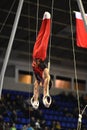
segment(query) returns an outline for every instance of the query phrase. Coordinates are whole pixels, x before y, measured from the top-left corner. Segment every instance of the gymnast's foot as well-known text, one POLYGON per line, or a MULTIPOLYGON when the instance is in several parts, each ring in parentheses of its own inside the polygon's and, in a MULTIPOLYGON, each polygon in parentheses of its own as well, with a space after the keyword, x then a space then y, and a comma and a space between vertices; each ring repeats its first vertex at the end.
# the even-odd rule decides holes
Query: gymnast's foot
POLYGON ((34 95, 31 99, 31 103, 34 109, 38 109, 39 105, 39 101, 37 99, 35 102, 34 97, 34 95))
POLYGON ((52 102, 52 100, 50 95, 47 95, 43 97, 43 103, 45 107, 49 108, 52 102))

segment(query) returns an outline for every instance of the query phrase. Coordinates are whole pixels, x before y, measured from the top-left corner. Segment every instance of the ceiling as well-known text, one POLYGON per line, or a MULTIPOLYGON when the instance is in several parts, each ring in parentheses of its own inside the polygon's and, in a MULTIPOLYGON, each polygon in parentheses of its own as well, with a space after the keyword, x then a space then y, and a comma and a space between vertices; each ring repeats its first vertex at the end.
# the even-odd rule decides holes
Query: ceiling
MULTIPOLYGON (((67 66, 72 67, 74 63, 74 54, 77 67, 82 69, 86 69, 87 71, 87 49, 77 47, 76 45, 75 30, 75 18, 73 10, 74 11, 79 11, 78 5, 76 0, 70 0, 72 1, 66 0, 54 0, 53 9, 52 8, 52 0, 28 0, 24 0, 23 6, 20 19, 19 22, 14 40, 10 56, 9 61, 12 60, 14 61, 15 60, 21 61, 22 60, 29 63, 29 62, 32 58, 32 52, 34 44, 36 37, 36 30, 39 30, 41 23, 42 18, 45 11, 49 11, 52 15, 52 11, 53 11, 52 24, 51 41, 50 56, 51 64, 58 64, 58 66, 67 66), (73 36, 72 38, 71 26, 72 24, 73 30, 73 36), (70 18, 72 18, 72 22, 70 22, 70 18), (71 14, 70 12, 71 9, 71 14)), ((20 0, 0 0, 0 59, 2 60, 5 56, 6 51, 9 41, 16 13, 19 1, 20 0)), ((83 0, 84 9, 87 10, 87 0, 83 0)), ((48 56, 49 54, 49 48, 48 50, 48 56)))

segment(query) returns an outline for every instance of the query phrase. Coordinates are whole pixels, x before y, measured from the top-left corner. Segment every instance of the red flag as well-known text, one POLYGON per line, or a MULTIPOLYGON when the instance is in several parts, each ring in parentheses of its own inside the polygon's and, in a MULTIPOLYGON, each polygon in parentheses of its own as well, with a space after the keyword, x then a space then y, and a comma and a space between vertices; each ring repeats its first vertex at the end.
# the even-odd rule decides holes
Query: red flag
MULTIPOLYGON (((82 17, 80 12, 75 12, 76 20, 76 42, 77 46, 85 48, 87 48, 87 32, 85 27, 84 24, 82 17)), ((87 17, 87 14, 86 15, 87 17)))

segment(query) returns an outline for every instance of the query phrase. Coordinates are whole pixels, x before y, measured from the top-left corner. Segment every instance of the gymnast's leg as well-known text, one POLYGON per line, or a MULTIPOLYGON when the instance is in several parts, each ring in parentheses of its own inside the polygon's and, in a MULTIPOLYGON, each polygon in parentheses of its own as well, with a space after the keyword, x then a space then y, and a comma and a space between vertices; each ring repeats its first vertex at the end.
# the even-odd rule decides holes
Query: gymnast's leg
POLYGON ((33 59, 36 59, 37 58, 42 60, 43 62, 46 58, 48 45, 50 34, 50 27, 51 21, 50 17, 51 17, 49 12, 45 12, 43 18, 40 30, 37 37, 34 47, 33 52, 33 59))

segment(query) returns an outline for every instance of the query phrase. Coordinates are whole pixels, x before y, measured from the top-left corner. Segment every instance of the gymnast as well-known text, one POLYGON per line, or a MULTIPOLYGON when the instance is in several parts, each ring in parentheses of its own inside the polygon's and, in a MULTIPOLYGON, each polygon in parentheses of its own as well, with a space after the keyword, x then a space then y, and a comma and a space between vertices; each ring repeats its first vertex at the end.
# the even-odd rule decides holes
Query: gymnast
POLYGON ((39 105, 39 86, 43 86, 43 103, 45 106, 45 107, 49 108, 51 104, 52 100, 50 95, 49 92, 50 89, 52 85, 51 76, 50 78, 49 70, 45 63, 47 52, 48 44, 50 35, 51 21, 51 16, 49 12, 45 12, 43 16, 42 23, 37 37, 36 40, 33 50, 33 54, 32 58, 33 56, 32 66, 35 76, 34 88, 33 92, 34 91, 33 95, 31 99, 31 103, 33 107, 33 108, 38 109, 39 105))

